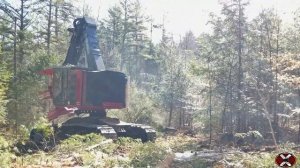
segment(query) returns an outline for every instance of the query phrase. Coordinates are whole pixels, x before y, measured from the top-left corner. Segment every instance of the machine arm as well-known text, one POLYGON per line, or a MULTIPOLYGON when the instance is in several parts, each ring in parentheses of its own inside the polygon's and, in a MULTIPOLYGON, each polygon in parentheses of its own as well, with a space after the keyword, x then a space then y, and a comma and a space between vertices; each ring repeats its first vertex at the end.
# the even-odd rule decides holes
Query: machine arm
POLYGON ((100 52, 99 43, 97 39, 96 26, 95 21, 90 18, 85 17, 81 18, 78 18, 74 20, 73 24, 74 28, 67 29, 72 33, 72 35, 66 58, 63 64, 64 65, 68 65, 68 64, 84 68, 87 68, 88 70, 97 71, 101 71, 105 70, 105 68, 100 52))

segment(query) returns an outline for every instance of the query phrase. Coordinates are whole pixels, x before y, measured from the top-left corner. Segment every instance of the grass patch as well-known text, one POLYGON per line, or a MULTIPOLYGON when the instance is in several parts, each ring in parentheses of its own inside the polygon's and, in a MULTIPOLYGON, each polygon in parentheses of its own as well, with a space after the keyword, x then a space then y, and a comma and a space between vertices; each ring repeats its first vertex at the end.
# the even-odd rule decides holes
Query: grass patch
MULTIPOLYGON (((13 163, 22 167, 38 165, 44 167, 50 166, 55 167, 74 166, 97 167, 158 167, 165 164, 174 167, 196 167, 200 168, 209 167, 213 167, 211 162, 199 159, 196 159, 182 163, 173 162, 173 153, 177 152, 192 151, 196 150, 199 139, 182 135, 157 138, 155 143, 152 142, 144 143, 137 139, 127 138, 122 137, 109 143, 105 143, 94 148, 88 149, 90 147, 106 140, 103 136, 96 134, 90 134, 86 135, 75 135, 63 141, 52 151, 47 153, 43 152, 39 152, 35 154, 22 156, 17 158, 15 163, 13 163)), ((296 155, 297 158, 300 158, 300 153, 297 153, 293 148, 294 144, 286 144, 281 146, 280 150, 268 153, 266 152, 254 152, 250 153, 236 152, 232 154, 225 154, 225 159, 227 164, 248 168, 263 168, 274 167, 274 160, 276 155, 281 152, 290 152, 296 155)), ((8 151, 10 144, 2 137, 0 137, 0 163, 2 168, 11 167, 13 161, 15 156, 8 151)), ((220 167, 227 165, 221 161, 213 164, 220 167)), ((300 162, 298 162, 296 167, 300 167, 300 162)))
POLYGON ((169 136, 165 138, 158 138, 156 141, 156 143, 160 144, 165 147, 167 148, 171 148, 173 152, 177 152, 192 151, 196 150, 198 141, 196 138, 191 137, 180 134, 176 136, 169 136))
POLYGON ((136 148, 132 150, 129 156, 129 157, 131 160, 131 165, 134 167, 145 167, 149 166, 152 167, 156 165, 160 162, 164 160, 167 155, 166 148, 165 148, 162 146, 151 142, 147 142, 149 143, 140 144, 135 147, 136 148))
POLYGON ((5 167, 11 167, 12 159, 14 156, 10 151, 9 146, 10 148, 10 143, 2 136, 0 136, 0 163, 1 167, 7 168, 5 167))
POLYGON ((91 134, 83 135, 73 135, 67 139, 61 142, 60 146, 60 150, 64 150, 69 151, 74 150, 78 151, 78 149, 81 149, 86 148, 89 146, 97 144, 105 140, 105 137, 102 136, 98 134, 92 133, 91 134))

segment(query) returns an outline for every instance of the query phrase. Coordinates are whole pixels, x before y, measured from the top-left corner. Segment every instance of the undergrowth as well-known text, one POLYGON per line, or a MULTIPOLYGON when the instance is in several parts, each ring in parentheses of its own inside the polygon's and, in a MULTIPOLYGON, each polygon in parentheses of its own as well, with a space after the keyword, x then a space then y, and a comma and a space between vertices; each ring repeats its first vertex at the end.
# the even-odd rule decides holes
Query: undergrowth
MULTIPOLYGON (((173 162, 174 153, 178 152, 191 151, 197 150, 197 146, 199 139, 182 135, 157 138, 156 142, 141 143, 141 140, 121 137, 115 140, 110 140, 100 135, 92 133, 87 135, 74 135, 63 141, 53 150, 47 153, 41 151, 34 154, 17 157, 10 150, 11 144, 5 138, 0 136, 0 167, 23 167, 34 166, 34 165, 42 167, 73 167, 77 166, 90 167, 159 167, 163 165, 167 165, 173 167, 212 167, 212 165, 208 165, 208 162, 199 158, 185 163, 177 163, 173 162)), ((279 151, 269 152, 252 152, 246 153, 242 152, 238 152, 234 154, 226 154, 225 161, 234 166, 239 166, 247 168, 263 168, 274 167, 274 159, 278 152, 291 152, 295 154, 298 159, 300 156, 293 148, 294 144, 286 144, 281 146, 279 151)), ((223 162, 218 162, 218 164, 214 164, 215 168, 224 167, 223 162)), ((298 168, 300 165, 298 162, 297 164, 298 168)))
POLYGON ((10 143, 2 136, 0 136, 0 163, 1 167, 7 168, 5 167, 10 167, 10 166, 12 159, 13 155, 9 150, 10 143))

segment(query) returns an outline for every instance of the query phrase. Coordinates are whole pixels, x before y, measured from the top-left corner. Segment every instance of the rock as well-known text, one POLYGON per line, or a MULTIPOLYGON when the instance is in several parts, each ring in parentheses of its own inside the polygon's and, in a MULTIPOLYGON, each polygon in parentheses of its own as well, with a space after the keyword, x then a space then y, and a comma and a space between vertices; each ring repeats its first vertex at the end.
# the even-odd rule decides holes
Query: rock
POLYGON ((175 153, 174 162, 173 162, 171 167, 179 168, 180 167, 212 167, 214 163, 219 161, 223 158, 223 154, 215 151, 213 150, 205 150, 201 151, 186 151, 182 153, 175 153))
POLYGON ((215 161, 221 160, 223 156, 223 154, 212 150, 205 150, 201 151, 186 151, 183 153, 175 153, 175 157, 174 160, 177 161, 188 161, 196 159, 200 159, 204 160, 215 161))
POLYGON ((13 151, 16 155, 20 155, 21 153, 17 147, 15 147, 17 146, 13 147, 13 151))
POLYGON ((229 162, 225 159, 221 160, 220 162, 223 167, 230 168, 243 168, 246 166, 244 166, 240 163, 235 163, 229 162))

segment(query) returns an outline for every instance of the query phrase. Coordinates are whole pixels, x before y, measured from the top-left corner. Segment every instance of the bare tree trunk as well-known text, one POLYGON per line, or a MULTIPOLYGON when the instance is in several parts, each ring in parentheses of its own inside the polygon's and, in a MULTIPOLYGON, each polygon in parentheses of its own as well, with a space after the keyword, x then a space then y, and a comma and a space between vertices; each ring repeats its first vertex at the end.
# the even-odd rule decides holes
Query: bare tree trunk
POLYGON ((174 98, 174 92, 173 94, 174 89, 174 85, 173 72, 173 66, 171 66, 171 76, 170 83, 171 81, 170 86, 171 93, 170 100, 171 98, 170 105, 169 118, 168 125, 170 128, 171 124, 173 112, 174 98))
POLYGON ((277 149, 278 147, 278 145, 277 144, 275 132, 273 128, 271 120, 269 116, 271 114, 267 111, 267 107, 266 104, 262 103, 265 105, 263 105, 265 110, 265 114, 266 114, 269 125, 271 132, 274 144, 276 147, 277 149))
POLYGON ((171 93, 171 98, 170 107, 169 116, 168 125, 170 128, 171 124, 173 111, 173 93, 171 93))
POLYGON ((52 20, 51 22, 52 10, 52 0, 50 0, 49 5, 48 21, 47 30, 47 53, 48 57, 50 54, 50 50, 51 34, 51 24, 52 20))
POLYGON ((275 70, 275 79, 274 96, 274 103, 273 120, 276 132, 277 130, 278 132, 278 123, 277 108, 278 92, 278 68, 277 64, 279 53, 279 34, 280 32, 279 21, 276 22, 278 22, 277 25, 277 30, 276 47, 275 70))
POLYGON ((20 63, 22 64, 24 57, 24 49, 23 44, 24 46, 23 42, 24 44, 24 28, 25 30, 24 21, 25 18, 24 13, 24 6, 25 0, 21 0, 20 19, 20 44, 19 48, 20 52, 20 63))
POLYGON ((17 52, 16 48, 17 32, 16 25, 17 27, 17 19, 15 16, 14 21, 14 48, 13 55, 14 53, 13 62, 13 66, 14 78, 14 82, 16 81, 17 69, 17 59, 16 52, 17 52))
POLYGON ((274 144, 276 147, 277 148, 278 148, 275 132, 273 128, 272 122, 270 116, 271 113, 268 110, 267 103, 269 102, 270 98, 271 97, 265 97, 261 94, 259 89, 257 88, 256 87, 257 93, 259 96, 261 103, 263 107, 263 110, 267 118, 269 126, 271 131, 272 137, 274 144))
POLYGON ((125 58, 125 43, 128 31, 128 0, 124 0, 123 3, 124 1, 124 14, 123 29, 122 41, 121 46, 121 59, 120 57, 121 61, 120 69, 122 72, 124 68, 125 58))
POLYGON ((135 20, 135 24, 136 28, 135 33, 135 50, 134 55, 135 69, 134 73, 135 79, 136 80, 138 85, 141 84, 138 82, 141 82, 137 80, 138 78, 138 73, 140 72, 139 69, 140 63, 139 65, 138 51, 139 53, 138 48, 138 34, 137 25, 138 19, 136 15, 135 20))
MULTIPOLYGON (((298 113, 298 143, 300 143, 300 115, 298 113)), ((300 99, 300 96, 299 97, 300 99)))
MULTIPOLYGON (((300 143, 300 116, 299 114, 298 125, 299 125, 298 130, 298 143, 300 143)), ((300 87, 298 87, 298 96, 300 100, 300 87)), ((298 69, 298 76, 300 76, 300 69, 298 69)))
MULTIPOLYGON (((239 105, 241 102, 240 98, 241 100, 242 82, 243 75, 242 64, 242 32, 241 21, 242 17, 241 8, 241 0, 239 0, 238 3, 238 18, 239 16, 238 25, 238 91, 237 96, 238 94, 238 99, 239 105)), ((244 130, 244 125, 242 119, 242 112, 239 106, 238 110, 237 119, 238 124, 237 126, 237 130, 240 131, 244 130)))
POLYGON ((179 115, 179 128, 182 128, 183 127, 183 123, 182 125, 183 121, 182 123, 183 112, 181 108, 179 115))
POLYGON ((241 96, 242 82, 242 74, 243 76, 242 71, 242 38, 241 17, 241 4, 240 0, 239 1, 238 7, 239 9, 238 16, 239 14, 238 29, 238 72, 239 70, 238 75, 238 98, 240 101, 241 96))
POLYGON ((222 113, 222 119, 221 123, 222 127, 222 131, 223 133, 226 132, 225 129, 225 127, 228 125, 224 122, 226 122, 226 112, 228 104, 228 100, 227 102, 229 91, 229 87, 230 87, 232 83, 231 78, 232 67, 230 65, 230 69, 229 72, 227 85, 226 90, 224 101, 224 105, 222 113))
POLYGON ((208 73, 209 77, 209 143, 211 147, 212 137, 212 83, 211 74, 210 63, 210 59, 208 59, 208 71, 209 75, 208 73))
POLYGON ((112 41, 112 49, 114 53, 115 44, 116 32, 116 22, 114 17, 113 19, 113 28, 112 41))
POLYGON ((58 37, 59 28, 58 23, 58 10, 59 6, 57 1, 56 0, 55 4, 54 8, 55 6, 55 11, 54 16, 55 14, 54 18, 55 16, 55 37, 57 41, 58 37))
MULTIPOLYGON (((17 58, 16 54, 17 50, 16 48, 17 32, 17 28, 16 30, 17 23, 17 19, 15 16, 14 21, 14 51, 13 66, 14 78, 13 76, 14 85, 16 85, 17 77, 16 79, 17 73, 17 58)), ((17 101, 17 92, 15 89, 14 94, 14 100, 15 98, 14 105, 14 110, 17 110, 17 106, 18 106, 16 99, 17 101)), ((15 130, 16 128, 16 135, 18 135, 18 121, 16 118, 15 130)))

